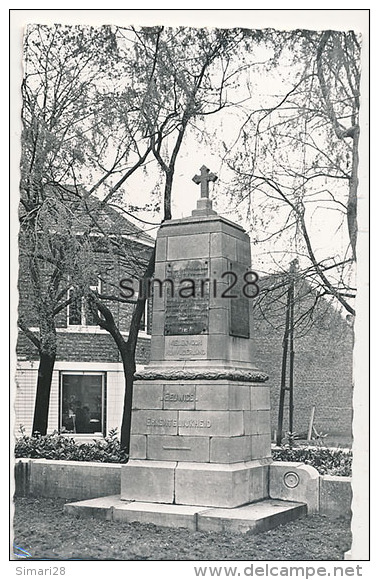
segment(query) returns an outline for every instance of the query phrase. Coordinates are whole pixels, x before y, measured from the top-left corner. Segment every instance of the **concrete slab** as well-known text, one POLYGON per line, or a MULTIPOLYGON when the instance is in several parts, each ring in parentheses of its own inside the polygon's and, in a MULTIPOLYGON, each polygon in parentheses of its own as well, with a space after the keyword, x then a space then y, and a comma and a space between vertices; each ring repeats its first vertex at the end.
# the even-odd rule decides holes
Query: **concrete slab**
POLYGON ((147 437, 148 441, 147 446, 147 458, 153 460, 174 461, 180 459, 180 461, 199 462, 209 462, 210 448, 210 438, 198 436, 197 437, 183 436, 151 436, 147 437))
POLYGON ((255 462, 225 463, 190 463, 179 462, 175 474, 175 502, 184 505, 190 505, 209 506, 217 508, 232 508, 247 504, 253 501, 264 499, 260 496, 250 495, 254 489, 250 484, 250 471, 259 467, 255 462))
POLYGON ((136 381, 133 390, 133 409, 147 410, 154 409, 163 409, 163 391, 164 387, 162 383, 149 383, 140 381, 136 381))
POLYGON ((170 410, 139 410, 135 409, 132 414, 132 434, 153 435, 176 435, 178 431, 178 411, 170 410))
POLYGON ((251 410, 270 410, 270 390, 269 386, 265 386, 251 385, 250 393, 251 395, 251 410))
POLYGON ((94 498, 112 494, 120 493, 121 464, 71 461, 64 460, 32 459, 29 468, 29 479, 28 488, 34 496, 81 500, 87 498, 94 498))
POLYGON ((167 254, 167 260, 186 260, 192 258, 205 258, 209 257, 209 233, 196 233, 183 236, 169 237, 168 239, 167 254))
POLYGON ((319 503, 320 501, 319 509, 320 513, 335 516, 343 514, 344 516, 351 517, 352 488, 352 477, 342 477, 325 475, 320 478, 319 503))
POLYGON ((238 437, 212 437, 210 444, 210 462, 215 463, 235 463, 249 461, 252 459, 251 446, 251 437, 245 436, 240 436, 238 437))
POLYGON ((79 517, 94 517, 119 522, 139 522, 174 528, 185 528, 191 531, 223 531, 243 533, 250 532, 259 533, 306 515, 307 509, 306 504, 276 500, 265 500, 238 508, 224 509, 187 505, 164 504, 145 502, 128 502, 121 500, 119 496, 109 496, 67 504, 64 509, 65 513, 79 517))
POLYGON ((133 435, 132 433, 130 443, 130 459, 146 459, 147 455, 147 435, 133 435))
POLYGON ((112 520, 112 512, 114 504, 120 503, 120 495, 113 495, 90 499, 65 504, 64 509, 64 513, 78 517, 91 517, 104 520, 112 520))
POLYGON ((238 383, 236 384, 231 381, 224 381, 212 382, 208 381, 196 385, 196 410, 204 410, 208 411, 215 410, 226 410, 235 411, 250 410, 250 386, 245 384, 238 383))
POLYGON ((167 237, 162 237, 158 236, 156 242, 156 262, 165 262, 167 257, 167 237))
MULTIPOLYGON (((269 432, 268 434, 252 435, 251 439, 252 443, 252 459, 256 459, 271 458, 271 435, 269 432)), ((282 498, 285 499, 293 499, 291 498, 282 498)))
POLYGON ((196 394, 196 384, 176 384, 163 384, 163 409, 174 410, 195 410, 196 394))
POLYGON ((179 411, 179 435, 186 435, 190 434, 193 436, 205 435, 210 437, 215 436, 223 436, 227 437, 243 435, 243 418, 242 411, 225 411, 179 411))
POLYGON ((296 519, 307 514, 307 509, 306 504, 300 503, 277 501, 269 499, 245 506, 231 509, 214 509, 198 514, 198 530, 203 531, 208 531, 223 532, 223 531, 244 533, 248 532, 262 532, 273 528, 279 525, 296 519))
POLYGON ((136 522, 153 524, 160 526, 175 528, 186 528, 193 531, 197 531, 197 524, 198 514, 204 509, 197 506, 185 506, 157 504, 145 502, 133 502, 125 505, 118 504, 113 509, 113 520, 123 522, 136 522))
POLYGON ((308 513, 317 513, 319 510, 319 489, 320 475, 314 467, 302 463, 288 462, 274 462, 270 464, 269 473, 269 496, 274 499, 302 502, 306 503, 308 507, 308 513))
POLYGON ((264 499, 269 498, 269 464, 258 466, 250 470, 249 477, 250 481, 249 482, 250 487, 249 496, 253 501, 259 499, 264 499))

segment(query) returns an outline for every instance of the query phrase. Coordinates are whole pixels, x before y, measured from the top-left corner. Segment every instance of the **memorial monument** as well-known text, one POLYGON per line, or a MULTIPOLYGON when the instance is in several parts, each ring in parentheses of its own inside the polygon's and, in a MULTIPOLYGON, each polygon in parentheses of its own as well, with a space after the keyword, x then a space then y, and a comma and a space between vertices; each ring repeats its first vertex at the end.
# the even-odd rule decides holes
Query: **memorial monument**
POLYGON ((302 464, 277 462, 271 460, 270 393, 266 374, 254 365, 254 321, 251 315, 251 297, 257 293, 257 278, 251 265, 250 240, 243 228, 215 213, 209 195, 209 183, 218 179, 204 165, 192 181, 201 186, 201 196, 191 217, 163 222, 157 235, 155 276, 151 283, 154 290, 150 363, 135 376, 131 430, 131 450, 129 462, 121 467, 121 495, 92 499, 65 505, 68 513, 99 513, 116 521, 136 521, 201 530, 265 530, 318 509, 319 475, 314 468, 302 464))
POLYGON ((204 165, 192 181, 201 185, 201 196, 191 217, 163 222, 157 237, 151 348, 151 360, 146 369, 136 375, 133 398, 131 461, 123 468, 121 498, 127 500, 224 507, 235 507, 268 497, 268 466, 271 454, 269 387, 264 384, 268 376, 255 367, 253 329, 249 296, 257 294, 255 275, 251 271, 250 239, 241 227, 220 216, 213 210, 209 194, 209 183, 217 179, 204 165))

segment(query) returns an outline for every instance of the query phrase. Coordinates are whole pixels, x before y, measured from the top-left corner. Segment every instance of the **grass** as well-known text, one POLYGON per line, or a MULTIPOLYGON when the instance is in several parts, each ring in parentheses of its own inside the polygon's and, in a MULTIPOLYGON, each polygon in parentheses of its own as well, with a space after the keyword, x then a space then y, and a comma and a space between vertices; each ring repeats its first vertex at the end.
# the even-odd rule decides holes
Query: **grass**
POLYGON ((14 528, 14 543, 32 556, 28 559, 65 560, 75 559, 86 560, 186 560, 199 561, 230 560, 255 561, 286 560, 342 560, 351 543, 350 522, 345 518, 332 519, 321 515, 312 515, 259 534, 216 533, 212 532, 190 532, 184 529, 170 529, 149 524, 131 523, 127 524, 93 519, 79 519, 62 513, 65 500, 41 498, 16 498, 13 522, 14 528))

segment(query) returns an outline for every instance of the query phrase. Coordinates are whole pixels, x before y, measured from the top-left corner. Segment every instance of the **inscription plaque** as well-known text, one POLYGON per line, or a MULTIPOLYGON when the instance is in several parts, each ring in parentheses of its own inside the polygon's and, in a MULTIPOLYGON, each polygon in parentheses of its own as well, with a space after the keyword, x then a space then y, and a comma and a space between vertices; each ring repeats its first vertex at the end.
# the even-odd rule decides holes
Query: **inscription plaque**
POLYGON ((198 336, 167 336, 165 339, 165 360, 192 360, 205 359, 207 356, 207 336, 198 336))
POLYGON ((171 288, 166 288, 165 320, 164 331, 164 335, 196 335, 208 333, 209 320, 209 284, 205 282, 208 277, 208 273, 209 269, 207 260, 188 260, 190 261, 176 263, 174 262, 166 265, 166 278, 173 280, 173 292, 171 288))
POLYGON ((234 262, 229 264, 229 270, 235 273, 236 277, 231 280, 230 284, 235 281, 235 285, 230 291, 230 295, 236 295, 236 297, 230 299, 230 317, 229 334, 236 337, 249 338, 250 336, 249 311, 249 299, 243 293, 243 287, 246 282, 244 278, 245 273, 249 271, 247 267, 241 264, 234 262))

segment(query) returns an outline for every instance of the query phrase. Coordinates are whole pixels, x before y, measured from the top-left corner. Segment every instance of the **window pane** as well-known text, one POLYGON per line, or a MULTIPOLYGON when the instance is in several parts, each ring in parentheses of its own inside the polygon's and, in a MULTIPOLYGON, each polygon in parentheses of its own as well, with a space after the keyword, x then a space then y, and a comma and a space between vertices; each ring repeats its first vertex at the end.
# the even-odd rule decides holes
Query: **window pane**
MULTIPOLYGON (((76 298, 68 305, 68 325, 81 325, 82 321, 82 303, 81 298, 76 298)), ((72 298, 73 294, 73 290, 69 290, 69 297, 72 298)))
POLYGON ((70 375, 62 374, 62 427, 75 433, 88 433, 103 432, 103 375, 70 375))
POLYGON ((140 321, 139 330, 145 331, 144 330, 146 329, 146 306, 145 309, 143 313, 140 321))
POLYGON ((86 300, 85 305, 85 325, 88 326, 97 326, 97 324, 91 308, 89 304, 86 300))

